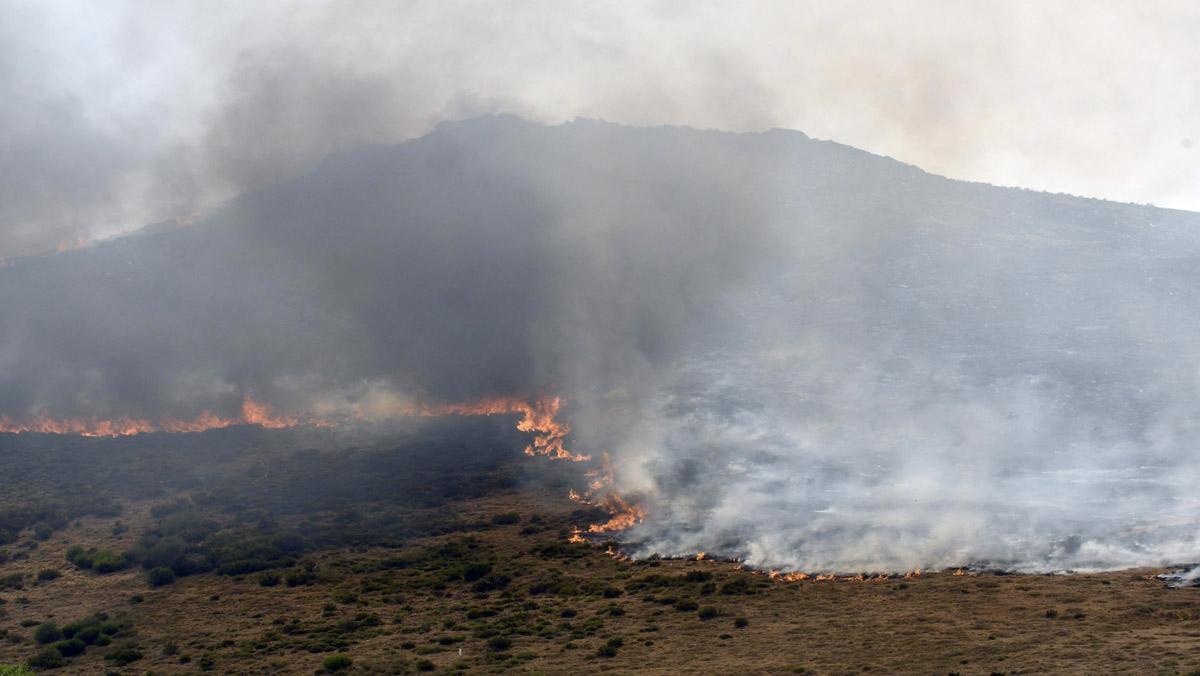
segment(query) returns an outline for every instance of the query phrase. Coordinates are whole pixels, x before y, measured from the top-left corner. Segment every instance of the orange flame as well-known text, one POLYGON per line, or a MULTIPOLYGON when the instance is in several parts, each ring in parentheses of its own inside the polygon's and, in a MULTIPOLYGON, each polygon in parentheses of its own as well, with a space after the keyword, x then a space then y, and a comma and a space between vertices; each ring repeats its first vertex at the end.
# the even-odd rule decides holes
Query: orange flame
POLYGON ((63 434, 75 434, 91 437, 107 437, 126 436, 154 432, 197 432, 239 425, 254 425, 274 429, 305 425, 323 427, 333 425, 330 421, 314 417, 276 414, 270 407, 247 396, 243 401, 240 413, 237 417, 222 417, 205 411, 194 418, 186 420, 165 418, 156 423, 146 419, 124 416, 110 420, 97 418, 59 419, 42 413, 23 421, 16 420, 8 416, 0 416, 0 432, 15 433, 29 432, 63 434))
POLYGON ((533 440, 525 449, 526 455, 532 456, 543 455, 551 458, 582 462, 590 460, 590 456, 570 453, 566 448, 565 441, 572 428, 556 419, 562 404, 560 397, 547 397, 530 402, 513 398, 490 398, 474 403, 462 403, 420 408, 418 414, 422 416, 433 416, 456 415, 472 416, 520 413, 523 417, 516 426, 519 431, 535 434, 533 440))

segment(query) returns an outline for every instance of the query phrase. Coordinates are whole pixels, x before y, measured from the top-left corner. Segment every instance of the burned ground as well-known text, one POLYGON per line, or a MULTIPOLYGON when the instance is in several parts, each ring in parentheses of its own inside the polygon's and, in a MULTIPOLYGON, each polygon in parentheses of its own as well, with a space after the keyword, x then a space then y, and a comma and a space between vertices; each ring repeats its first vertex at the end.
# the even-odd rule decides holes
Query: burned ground
POLYGON ((722 673, 1187 673, 1200 669, 1200 589, 1168 589, 1147 570, 1066 576, 924 574, 910 579, 783 583, 723 562, 687 560, 623 560, 606 555, 603 544, 569 543, 571 528, 595 518, 564 497, 573 480, 553 461, 524 459, 509 420, 440 421, 378 441, 329 432, 234 429, 198 435, 152 435, 122 440, 30 435, 0 437, 4 461, 0 579, 0 664, 31 661, 62 673, 272 673, 567 672, 722 673))

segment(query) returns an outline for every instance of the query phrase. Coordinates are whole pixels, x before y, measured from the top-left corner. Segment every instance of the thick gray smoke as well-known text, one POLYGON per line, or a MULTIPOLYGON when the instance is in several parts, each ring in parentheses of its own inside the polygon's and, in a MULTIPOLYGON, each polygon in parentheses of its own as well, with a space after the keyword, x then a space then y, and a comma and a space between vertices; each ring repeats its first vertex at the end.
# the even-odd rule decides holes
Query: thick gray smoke
POLYGON ((979 562, 1034 570, 1125 566, 1195 560, 1200 533, 1194 492, 1200 314, 1200 215, 949 181, 887 159, 786 131, 741 135, 674 128, 638 129, 587 121, 547 128, 506 116, 443 125, 416 142, 337 153, 304 178, 245 195, 200 224, 139 234, 75 252, 17 262, 0 273, 0 415, 192 417, 204 409, 227 415, 248 395, 284 410, 340 414, 386 412, 392 402, 565 395, 575 451, 612 454, 619 490, 642 499, 649 518, 625 536, 638 553, 734 555, 755 565, 821 571, 890 571, 979 562))

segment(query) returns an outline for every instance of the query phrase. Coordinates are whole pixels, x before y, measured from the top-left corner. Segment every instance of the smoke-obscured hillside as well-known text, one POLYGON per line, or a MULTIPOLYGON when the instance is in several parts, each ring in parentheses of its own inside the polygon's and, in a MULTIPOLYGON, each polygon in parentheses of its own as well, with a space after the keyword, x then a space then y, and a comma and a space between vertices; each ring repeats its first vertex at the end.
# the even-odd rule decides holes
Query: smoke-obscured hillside
POLYGON ((546 128, 506 116, 442 125, 427 137, 397 146, 365 148, 331 157, 311 176, 245 196, 191 227, 140 234, 74 252, 16 262, 0 272, 0 417, 191 419, 206 412, 229 417, 249 398, 288 414, 338 419, 385 417, 418 402, 459 402, 494 396, 564 396, 576 451, 613 455, 617 488, 640 501, 649 516, 626 536, 640 553, 716 553, 766 566, 838 571, 893 570, 984 561, 1033 569, 1133 565, 1197 559, 1195 439, 1200 280, 1200 215, 949 181, 896 162, 785 130, 741 135, 674 128, 635 129, 591 121, 546 128))

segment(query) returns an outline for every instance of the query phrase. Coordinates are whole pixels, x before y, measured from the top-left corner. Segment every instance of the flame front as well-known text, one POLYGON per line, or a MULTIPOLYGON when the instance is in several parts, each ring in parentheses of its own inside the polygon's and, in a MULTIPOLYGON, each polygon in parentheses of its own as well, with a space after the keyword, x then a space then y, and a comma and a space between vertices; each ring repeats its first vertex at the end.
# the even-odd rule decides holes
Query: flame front
POLYGON ((239 415, 231 417, 223 417, 206 411, 190 419, 164 418, 155 423, 147 419, 124 416, 113 419, 87 418, 63 419, 41 413, 25 420, 17 420, 7 416, 0 416, 0 432, 13 433, 29 432, 59 434, 74 434, 90 437, 108 437, 127 436, 155 432, 186 433, 225 428, 237 425, 256 425, 271 429, 278 429, 303 425, 322 427, 333 425, 331 421, 315 417, 277 414, 267 405, 247 396, 243 400, 239 415))
POLYGON ((446 415, 483 416, 520 413, 523 417, 516 426, 519 431, 534 434, 533 440, 525 449, 525 454, 531 456, 543 456, 575 462, 587 462, 591 456, 570 453, 565 447, 566 439, 571 430, 570 425, 556 420, 562 404, 560 397, 544 397, 531 402, 514 398, 489 398, 473 403, 461 403, 419 408, 418 414, 422 416, 442 416, 446 415))

